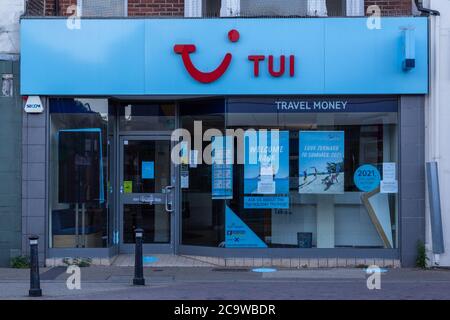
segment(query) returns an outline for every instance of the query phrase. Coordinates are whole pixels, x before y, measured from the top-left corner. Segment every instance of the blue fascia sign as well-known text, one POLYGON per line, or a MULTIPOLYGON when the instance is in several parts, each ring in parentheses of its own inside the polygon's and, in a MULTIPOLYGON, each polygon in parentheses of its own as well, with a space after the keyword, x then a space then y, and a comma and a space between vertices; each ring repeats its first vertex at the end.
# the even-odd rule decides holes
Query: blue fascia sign
POLYGON ((81 20, 81 29, 67 29, 66 19, 21 19, 21 95, 188 95, 192 94, 217 95, 252 95, 256 94, 277 95, 427 94, 428 90, 428 21, 426 17, 382 17, 382 28, 373 30, 366 27, 367 18, 273 19, 91 19, 81 20))

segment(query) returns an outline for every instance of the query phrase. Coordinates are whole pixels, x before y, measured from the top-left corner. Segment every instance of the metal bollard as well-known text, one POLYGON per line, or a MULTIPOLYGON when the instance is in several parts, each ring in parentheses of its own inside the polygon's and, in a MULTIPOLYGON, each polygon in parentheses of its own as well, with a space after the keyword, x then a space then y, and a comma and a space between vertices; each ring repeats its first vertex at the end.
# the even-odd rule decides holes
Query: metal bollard
POLYGON ((145 280, 143 274, 143 249, 142 245, 143 239, 143 229, 139 228, 135 229, 135 263, 134 274, 133 285, 139 285, 144 286, 145 284, 145 280))
POLYGON ((42 296, 42 291, 40 287, 39 265, 38 250, 38 241, 39 237, 35 235, 29 237, 30 249, 30 284, 29 297, 38 297, 42 296))

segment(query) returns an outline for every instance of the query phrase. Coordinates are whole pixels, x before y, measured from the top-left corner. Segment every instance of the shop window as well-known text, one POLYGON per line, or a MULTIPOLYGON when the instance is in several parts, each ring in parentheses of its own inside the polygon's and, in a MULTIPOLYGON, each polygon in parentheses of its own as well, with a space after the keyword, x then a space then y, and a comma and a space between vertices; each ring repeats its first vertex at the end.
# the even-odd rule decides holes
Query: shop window
POLYGON ((327 14, 329 16, 345 16, 346 14, 346 0, 326 0, 326 4, 327 14))
POLYGON ((49 218, 51 235, 50 240, 50 247, 57 248, 97 248, 110 246, 110 236, 109 215, 110 209, 108 204, 111 182, 108 175, 110 147, 112 138, 108 133, 108 101, 104 99, 50 99, 50 161, 49 165, 50 177, 50 213, 49 218))
POLYGON ((219 17, 220 15, 221 4, 221 0, 203 0, 202 6, 203 10, 203 17, 219 17))
POLYGON ((81 10, 81 15, 87 17, 122 17, 127 16, 127 10, 128 0, 78 0, 78 6, 81 10))
MULTIPOLYGON (((181 212, 182 220, 182 243, 188 245, 200 245, 216 247, 224 241, 224 223, 225 209, 223 201, 217 201, 212 199, 212 181, 211 177, 212 171, 212 166, 205 163, 195 165, 181 165, 180 171, 188 173, 188 184, 182 185, 182 208, 181 212)), ((202 125, 202 133, 210 129, 215 129, 224 132, 225 126, 225 100, 209 100, 203 101, 184 103, 180 104, 180 112, 182 128, 190 132, 192 137, 194 137, 194 122, 201 121, 202 125)), ((205 141, 202 144, 202 149, 206 148, 209 142, 205 141)))
POLYGON ((239 16, 256 17, 260 16, 267 17, 304 16, 364 16, 364 0, 281 0, 277 1, 265 0, 222 0, 222 8, 221 10, 222 16, 239 16))
MULTIPOLYGON (((398 244, 398 161, 397 100, 393 98, 326 98, 299 98, 279 99, 263 98, 226 100, 226 113, 220 113, 215 102, 201 102, 191 108, 181 108, 182 126, 192 132, 195 121, 202 121, 203 131, 213 127, 237 131, 242 129, 245 133, 243 143, 236 141, 233 145, 233 164, 229 166, 202 165, 187 168, 191 186, 183 192, 183 226, 182 243, 192 245, 238 248, 395 248, 398 244), (242 154, 243 162, 238 159, 242 154)), ((203 148, 211 142, 203 142, 203 148)))

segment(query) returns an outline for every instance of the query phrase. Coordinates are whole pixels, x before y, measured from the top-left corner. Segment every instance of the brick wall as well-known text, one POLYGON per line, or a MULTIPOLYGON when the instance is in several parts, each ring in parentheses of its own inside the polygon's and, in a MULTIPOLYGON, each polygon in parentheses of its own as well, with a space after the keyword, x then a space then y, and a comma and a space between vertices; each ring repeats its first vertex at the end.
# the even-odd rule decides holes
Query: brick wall
MULTIPOLYGON (((72 5, 77 5, 77 0, 59 0, 59 13, 56 15, 61 16, 68 15, 67 12, 67 8, 72 5)), ((54 15, 55 9, 55 1, 53 0, 47 0, 46 3, 46 15, 50 16, 54 15)))
MULTIPOLYGON (((184 16, 184 0, 128 0, 128 16, 184 16)), ((371 5, 378 5, 381 9, 383 16, 407 16, 412 15, 412 0, 365 0, 365 12, 367 12, 367 7, 371 5)), ((77 0, 59 0, 59 11, 58 15, 67 15, 67 7, 71 5, 76 5, 77 0)), ((54 0, 46 0, 46 15, 54 15, 54 0)))
POLYGON ((412 15, 412 0, 365 0, 365 12, 367 12, 368 6, 374 5, 378 5, 381 10, 382 16, 408 16, 412 15))
MULTIPOLYGON (((184 16, 184 0, 128 0, 128 16, 184 16)), ((59 0, 59 11, 58 15, 67 15, 67 10, 68 6, 77 4, 77 0, 59 0)), ((46 15, 54 15, 54 11, 55 9, 53 0, 49 0, 51 1, 46 1, 46 15)))
POLYGON ((128 15, 131 16, 184 16, 184 0, 128 0, 128 15))

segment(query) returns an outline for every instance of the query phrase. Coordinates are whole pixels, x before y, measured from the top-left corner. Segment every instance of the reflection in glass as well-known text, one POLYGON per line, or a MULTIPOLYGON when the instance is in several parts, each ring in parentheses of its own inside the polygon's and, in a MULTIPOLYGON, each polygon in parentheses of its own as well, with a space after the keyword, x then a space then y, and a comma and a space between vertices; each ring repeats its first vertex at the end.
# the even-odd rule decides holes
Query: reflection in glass
POLYGON ((170 185, 170 141, 150 140, 126 140, 124 147, 124 183, 129 185, 124 192, 128 193, 161 193, 163 188, 170 185), (146 177, 143 171, 147 169, 150 166, 153 173, 153 177, 146 177))
POLYGON ((158 131, 173 130, 175 127, 175 104, 161 104, 139 103, 130 104, 120 105, 118 110, 119 112, 119 127, 121 131, 158 131))
POLYGON ((123 208, 124 220, 124 243, 135 243, 135 234, 134 229, 141 228, 144 230, 143 243, 170 243, 170 215, 165 210, 164 205, 157 205, 125 204, 123 208))
POLYGON ((131 201, 126 196, 130 196, 135 199, 144 199, 145 196, 149 199, 154 199, 159 198, 158 203, 146 202, 148 203, 123 203, 123 237, 124 243, 134 243, 134 229, 139 228, 144 229, 144 243, 170 243, 170 219, 171 215, 166 211, 165 202, 161 204, 161 200, 165 201, 165 188, 171 184, 171 179, 170 140, 125 140, 123 146, 123 201, 131 201))
POLYGON ((108 230, 108 198, 107 187, 109 179, 108 168, 107 128, 108 124, 108 101, 103 99, 50 99, 50 106, 50 195, 50 223, 51 231, 50 246, 56 248, 82 248, 107 247, 109 243, 108 230))
MULTIPOLYGON (((187 168, 189 171, 189 188, 182 189, 182 202, 181 206, 182 226, 182 244, 189 245, 198 245, 216 247, 222 244, 224 240, 224 236, 225 200, 212 200, 212 166, 203 163, 193 167, 187 168)), ((183 103, 180 108, 182 127, 186 129, 194 136, 194 121, 202 121, 203 130, 213 129, 224 130, 225 116, 225 102, 222 100, 208 100, 183 103)), ((205 149, 210 142, 204 141, 200 152, 205 149)))

